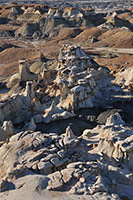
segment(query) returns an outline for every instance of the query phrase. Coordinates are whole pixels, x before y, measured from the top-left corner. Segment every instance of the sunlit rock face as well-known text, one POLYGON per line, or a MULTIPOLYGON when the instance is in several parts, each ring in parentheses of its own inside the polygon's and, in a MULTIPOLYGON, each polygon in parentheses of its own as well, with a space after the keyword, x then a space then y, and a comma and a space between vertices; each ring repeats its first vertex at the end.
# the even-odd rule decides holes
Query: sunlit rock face
POLYGON ((60 96, 58 107, 62 107, 68 110, 73 110, 73 111, 77 110, 81 108, 90 108, 94 107, 101 94, 99 90, 103 85, 104 83, 104 76, 108 76, 108 71, 105 69, 99 67, 91 58, 87 56, 80 46, 76 45, 64 45, 60 50, 59 55, 57 61, 56 69, 57 73, 56 77, 53 81, 53 87, 55 87, 55 90, 49 89, 49 94, 56 96, 54 97, 60 96))
POLYGON ((26 59, 22 59, 20 60, 19 61, 19 72, 13 75, 7 80, 7 84, 5 85, 9 88, 10 88, 14 87, 17 83, 23 82, 36 80, 38 79, 38 75, 30 71, 29 66, 28 60, 26 59))
POLYGON ((14 134, 15 134, 15 131, 13 125, 11 121, 5 121, 4 120, 3 125, 4 126, 0 127, 0 141, 4 141, 10 137, 14 134))
POLYGON ((93 133, 95 132, 99 133, 99 136, 98 137, 100 138, 98 146, 96 149, 96 151, 105 156, 105 160, 111 160, 115 163, 118 162, 130 169, 132 169, 133 165, 133 131, 123 126, 125 122, 124 122, 121 117, 118 113, 116 113, 107 118, 106 124, 101 126, 97 126, 94 130, 93 133))
POLYGON ((29 67, 28 60, 24 59, 22 60, 20 60, 19 63, 19 71, 20 81, 26 81, 37 80, 38 78, 39 77, 35 74, 31 72, 30 71, 29 67))
POLYGON ((113 81, 113 83, 117 84, 124 88, 128 87, 128 89, 133 90, 133 66, 131 66, 131 67, 123 69, 121 71, 116 74, 116 77, 113 81))
POLYGON ((84 53, 80 47, 76 46, 64 46, 66 47, 62 48, 59 54, 57 67, 58 71, 57 76, 55 81, 58 85, 61 90, 61 96, 62 96, 61 100, 61 104, 63 104, 69 107, 70 106, 74 109, 82 108, 87 107, 93 107, 93 98, 91 94, 92 92, 93 94, 93 89, 96 88, 96 84, 93 78, 90 74, 88 70, 92 67, 92 64, 90 58, 84 53), (71 100, 72 101, 68 102, 70 98, 71 100), (70 105, 66 105, 69 104, 70 102, 70 105))
POLYGON ((127 20, 122 19, 118 17, 116 12, 112 12, 114 13, 107 19, 107 21, 99 26, 101 28, 111 29, 116 28, 123 28, 128 31, 132 30, 132 24, 127 20))

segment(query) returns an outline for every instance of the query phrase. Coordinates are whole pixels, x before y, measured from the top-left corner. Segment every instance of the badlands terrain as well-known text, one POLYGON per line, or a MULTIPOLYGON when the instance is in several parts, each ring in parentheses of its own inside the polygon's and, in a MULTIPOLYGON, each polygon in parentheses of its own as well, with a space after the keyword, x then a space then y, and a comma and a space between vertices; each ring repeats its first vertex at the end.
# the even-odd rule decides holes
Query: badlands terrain
POLYGON ((128 1, 122 0, 72 0, 74 1, 69 0, 65 1, 67 0, 11 0, 13 1, 7 0, 0 0, 0 3, 3 4, 12 2, 30 4, 39 4, 39 3, 47 5, 51 7, 58 7, 62 8, 67 7, 87 8, 94 8, 96 11, 101 12, 99 11, 104 12, 113 11, 119 9, 128 9, 133 7, 133 0, 126 0, 128 1))
POLYGON ((119 1, 119 5, 114 3, 112 7, 103 7, 97 6, 102 4, 94 4, 96 8, 87 6, 86 1, 82 2, 77 6, 78 1, 74 1, 74 7, 70 4, 65 2, 60 6, 52 1, 52 4, 25 4, 20 3, 0 4, 0 200, 83 200, 133 200, 133 33, 132 2, 128 0, 128 5, 122 7, 124 1, 119 1))

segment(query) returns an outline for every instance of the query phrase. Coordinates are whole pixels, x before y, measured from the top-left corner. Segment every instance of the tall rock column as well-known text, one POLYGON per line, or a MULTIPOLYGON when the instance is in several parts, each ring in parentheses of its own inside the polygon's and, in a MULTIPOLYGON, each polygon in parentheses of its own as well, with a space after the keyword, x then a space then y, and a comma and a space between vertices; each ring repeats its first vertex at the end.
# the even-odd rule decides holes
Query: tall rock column
POLYGON ((23 59, 19 61, 19 72, 20 82, 27 81, 37 80, 38 79, 38 75, 31 72, 30 73, 28 61, 27 59, 23 59))

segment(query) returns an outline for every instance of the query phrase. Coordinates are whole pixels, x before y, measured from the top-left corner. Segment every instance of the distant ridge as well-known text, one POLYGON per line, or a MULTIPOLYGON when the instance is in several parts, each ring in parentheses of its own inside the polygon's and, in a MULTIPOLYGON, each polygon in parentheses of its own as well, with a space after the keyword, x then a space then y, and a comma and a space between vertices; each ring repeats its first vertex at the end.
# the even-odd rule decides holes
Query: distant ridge
POLYGON ((32 0, 11 0, 13 1, 7 0, 0 0, 0 4, 16 3, 29 4, 45 4, 50 6, 67 7, 80 7, 93 8, 99 11, 101 11, 100 10, 108 12, 107 11, 122 9, 133 8, 133 1, 131 0, 126 1, 124 0, 119 0, 121 1, 115 0, 82 0, 73 0, 75 1, 67 0, 69 1, 61 0, 32 0))

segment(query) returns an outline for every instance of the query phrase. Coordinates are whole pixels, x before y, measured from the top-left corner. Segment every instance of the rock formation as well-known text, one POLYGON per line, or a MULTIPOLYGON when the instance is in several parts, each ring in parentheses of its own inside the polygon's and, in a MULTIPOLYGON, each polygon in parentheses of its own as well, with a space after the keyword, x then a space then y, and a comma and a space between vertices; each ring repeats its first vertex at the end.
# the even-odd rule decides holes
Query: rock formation
POLYGON ((100 67, 97 63, 94 62, 92 58, 86 55, 80 46, 74 45, 72 46, 66 45, 61 48, 57 61, 57 62, 50 61, 46 62, 42 60, 41 63, 41 68, 39 74, 36 74, 30 71, 29 66, 27 60, 20 60, 19 69, 19 74, 13 75, 7 84, 7 86, 14 86, 17 81, 19 84, 12 88, 12 95, 5 100, 1 105, 1 123, 5 120, 13 120, 11 116, 17 116, 15 120, 20 122, 24 120, 23 113, 27 111, 28 121, 30 116, 34 117, 34 115, 39 114, 41 115, 41 119, 46 123, 57 120, 70 118, 76 115, 72 114, 82 108, 90 108, 98 106, 103 102, 103 94, 105 98, 106 103, 106 96, 113 95, 109 91, 115 87, 111 84, 112 75, 110 75, 108 70, 104 67, 100 67), (15 106, 11 108, 11 106, 13 103, 15 106), (9 112, 4 112, 6 108, 9 112), (19 91, 15 89, 19 87, 19 91), (26 102, 24 106, 22 102, 26 102), (55 103, 51 104, 53 100, 55 103), (105 86, 108 84, 108 87, 105 86), (22 113, 18 114, 15 113, 22 113))
POLYGON ((10 80, 7 80, 7 86, 8 88, 12 88, 14 86, 18 83, 20 83, 28 81, 38 80, 38 75, 30 71, 28 61, 27 59, 21 59, 19 62, 19 73, 15 74, 8 79, 10 80))
POLYGON ((27 21, 31 21, 27 24, 25 24, 20 28, 15 31, 15 36, 17 37, 21 37, 26 38, 31 37, 36 39, 39 37, 43 37, 52 36, 52 37, 57 35, 60 28, 69 27, 78 27, 82 26, 84 27, 88 26, 89 27, 93 27, 94 25, 90 18, 91 12, 88 11, 89 15, 86 15, 86 11, 85 13, 84 10, 76 8, 63 8, 65 9, 54 7, 48 8, 44 10, 44 8, 40 10, 43 12, 41 13, 39 9, 36 9, 32 7, 30 7, 26 9, 22 16, 18 15, 17 18, 18 21, 22 21, 26 19, 25 18, 29 20, 27 21))
MULTIPOLYGON (((127 198, 132 200, 132 175, 131 171, 133 166, 132 158, 133 154, 132 148, 133 144, 132 139, 132 131, 126 128, 122 124, 116 125, 115 121, 110 125, 99 126, 93 129, 88 129, 83 132, 82 136, 76 137, 73 133, 70 127, 67 128, 66 133, 59 136, 52 133, 47 134, 39 132, 33 132, 29 131, 21 132, 11 137, 8 144, 4 144, 0 149, 1 160, 0 163, 0 169, 2 170, 1 177, 4 182, 1 185, 1 191, 4 190, 6 183, 11 182, 16 188, 21 179, 19 178, 25 176, 24 184, 32 173, 32 177, 42 177, 46 186, 40 190, 45 191, 49 190, 56 191, 63 191, 67 188, 70 194, 82 194, 100 198, 101 198, 105 195, 112 199, 127 198)), ((23 191, 25 187, 22 185, 23 191)))
POLYGON ((110 29, 117 28, 123 28, 121 27, 125 28, 124 27, 128 30, 129 30, 129 31, 133 29, 132 24, 127 20, 121 19, 118 17, 116 12, 112 12, 114 13, 109 17, 105 23, 100 25, 99 27, 104 28, 110 29))
POLYGON ((67 111, 65 111, 62 109, 57 108, 57 105, 56 107, 55 102, 52 102, 51 106, 47 109, 45 110, 45 114, 43 116, 43 121, 46 123, 50 123, 48 122, 55 121, 61 119, 67 119, 75 116, 76 115, 67 111))
MULTIPOLYGON (((106 76, 106 79, 109 78, 108 70, 97 65, 91 58, 87 56, 81 48, 81 47, 76 45, 74 46, 65 45, 60 51, 58 58, 57 63, 56 69, 57 73, 55 80, 53 80, 55 89, 54 92, 52 87, 49 87, 48 94, 56 97, 60 94, 60 101, 58 107, 62 107, 68 110, 70 110, 74 111, 79 109, 82 108, 94 107, 100 97, 101 93, 101 87, 104 87, 104 76, 106 76), (100 80, 100 76, 102 77, 102 81, 100 80)), ((110 85, 110 80, 109 83, 110 85)))
POLYGON ((24 59, 25 60, 20 60, 19 63, 19 72, 20 82, 28 81, 37 80, 38 78, 37 74, 35 74, 31 72, 30 72, 29 68, 28 61, 24 59))
POLYGON ((11 121, 5 121, 4 120, 3 125, 4 126, 0 127, 0 141, 6 141, 6 139, 10 138, 14 133, 15 135, 15 131, 13 125, 11 121))
MULTIPOLYGON (((132 194, 133 142, 133 133, 132 128, 128 127, 118 112, 112 113, 107 119, 105 125, 98 125, 92 129, 83 127, 81 131, 73 131, 73 124, 69 123, 75 118, 76 122, 83 117, 77 114, 79 110, 83 108, 88 109, 95 108, 107 103, 111 95, 115 94, 116 90, 115 85, 111 82, 113 78, 108 69, 100 66, 77 45, 66 45, 61 48, 56 61, 42 61, 41 69, 39 74, 35 74, 30 71, 27 60, 20 60, 19 71, 18 75, 14 75, 8 83, 12 88, 13 93, 9 96, 5 96, 0 102, 0 120, 1 124, 0 133, 0 158, 1 156, 0 165, 1 174, 0 191, 3 192, 12 189, 16 192, 17 188, 21 188, 23 193, 26 189, 26 184, 29 184, 30 190, 34 189, 42 193, 58 191, 63 192, 69 196, 74 195, 84 195, 85 198, 90 197, 100 199, 112 199, 116 200, 125 198, 132 199, 132 194), (63 127, 63 120, 67 125, 66 131, 62 131, 61 127, 55 127, 61 122, 63 127), (19 92, 14 91, 15 78, 17 78, 16 88, 19 88, 19 92), (28 181, 30 180, 34 181, 34 185, 28 181), (43 131, 43 126, 47 132, 43 131)), ((89 122, 84 117, 83 121, 85 125, 89 122)), ((79 127, 77 123, 75 127, 79 127)))
POLYGON ((133 66, 130 68, 121 69, 120 72, 117 73, 116 76, 115 80, 113 80, 113 83, 115 83, 123 87, 124 88, 125 87, 129 87, 130 90, 130 86, 132 90, 133 84, 133 66))

